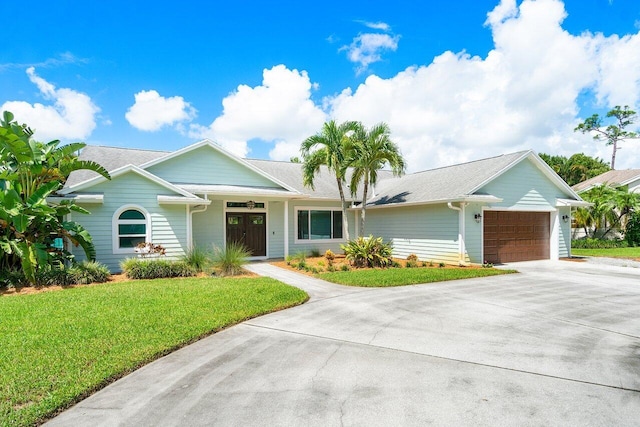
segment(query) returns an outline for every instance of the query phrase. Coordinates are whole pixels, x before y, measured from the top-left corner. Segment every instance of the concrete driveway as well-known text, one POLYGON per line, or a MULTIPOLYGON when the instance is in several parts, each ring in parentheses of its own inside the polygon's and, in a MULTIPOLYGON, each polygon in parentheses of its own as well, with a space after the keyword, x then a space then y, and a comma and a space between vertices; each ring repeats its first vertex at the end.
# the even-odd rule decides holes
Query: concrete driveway
POLYGON ((520 263, 516 267, 522 274, 404 287, 372 289, 343 287, 300 276, 266 264, 253 264, 252 269, 298 284, 313 296, 308 304, 248 321, 205 339, 142 368, 83 401, 50 422, 50 426, 147 425, 323 425, 545 425, 638 425, 640 421, 640 269, 561 261, 520 263))

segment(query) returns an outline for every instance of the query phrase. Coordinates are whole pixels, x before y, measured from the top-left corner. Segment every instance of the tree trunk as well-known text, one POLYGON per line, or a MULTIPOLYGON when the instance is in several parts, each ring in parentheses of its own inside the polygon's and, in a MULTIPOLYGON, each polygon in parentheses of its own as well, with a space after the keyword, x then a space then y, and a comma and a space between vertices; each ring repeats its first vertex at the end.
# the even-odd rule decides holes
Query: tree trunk
POLYGON ((615 163, 617 148, 617 141, 614 141, 613 144, 613 150, 611 164, 611 169, 614 170, 615 170, 615 163))
POLYGON ((369 182, 369 177, 366 172, 364 177, 363 192, 363 198, 361 206, 361 219, 360 236, 364 237, 366 214, 366 209, 367 197, 369 182))
POLYGON ((340 196, 341 202, 342 213, 343 223, 343 227, 345 239, 348 241, 350 240, 348 225, 348 221, 347 212, 345 204, 346 204, 342 183, 340 179, 336 176, 340 196))

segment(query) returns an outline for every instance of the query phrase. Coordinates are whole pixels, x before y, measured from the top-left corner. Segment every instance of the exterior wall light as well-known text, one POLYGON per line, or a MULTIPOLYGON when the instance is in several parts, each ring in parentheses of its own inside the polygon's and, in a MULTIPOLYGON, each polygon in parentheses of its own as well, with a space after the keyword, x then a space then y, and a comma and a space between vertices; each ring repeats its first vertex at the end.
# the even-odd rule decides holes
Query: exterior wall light
POLYGON ((563 215, 562 214, 562 218, 563 222, 567 223, 570 217, 568 216, 570 215, 565 215, 567 214, 563 215))
POLYGON ((254 208, 255 206, 255 202, 250 200, 246 202, 247 208, 250 210, 254 208))
POLYGON ((480 223, 482 216, 480 213, 476 213, 474 216, 475 221, 478 223, 480 223))

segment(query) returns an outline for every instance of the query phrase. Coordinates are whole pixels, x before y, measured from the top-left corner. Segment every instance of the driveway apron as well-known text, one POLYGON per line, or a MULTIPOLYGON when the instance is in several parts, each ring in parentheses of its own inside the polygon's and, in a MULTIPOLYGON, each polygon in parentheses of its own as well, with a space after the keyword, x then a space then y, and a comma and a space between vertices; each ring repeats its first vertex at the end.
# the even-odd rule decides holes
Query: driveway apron
POLYGON ((311 296, 307 304, 253 319, 213 335, 151 363, 84 400, 49 422, 48 426, 237 425, 639 425, 640 408, 640 269, 558 261, 545 261, 514 264, 519 274, 392 288, 358 288, 336 285, 266 264, 252 264, 249 269, 304 289, 311 296))

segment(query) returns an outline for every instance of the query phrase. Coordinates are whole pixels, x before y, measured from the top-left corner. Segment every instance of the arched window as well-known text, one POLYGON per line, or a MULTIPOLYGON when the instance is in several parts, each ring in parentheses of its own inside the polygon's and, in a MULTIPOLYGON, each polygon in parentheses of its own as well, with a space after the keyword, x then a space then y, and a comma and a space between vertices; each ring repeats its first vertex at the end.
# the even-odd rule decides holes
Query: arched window
POLYGON ((114 252, 119 253, 132 253, 137 244, 149 241, 149 234, 148 214, 138 207, 125 207, 118 211, 114 216, 114 252))

